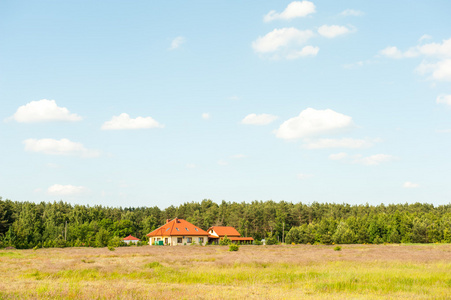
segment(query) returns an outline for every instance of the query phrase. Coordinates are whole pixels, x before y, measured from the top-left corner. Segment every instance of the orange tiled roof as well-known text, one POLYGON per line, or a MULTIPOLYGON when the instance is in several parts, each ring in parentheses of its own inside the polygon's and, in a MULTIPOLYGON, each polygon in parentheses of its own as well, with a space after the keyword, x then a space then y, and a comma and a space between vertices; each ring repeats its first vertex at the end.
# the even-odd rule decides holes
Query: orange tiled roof
POLYGON ((213 230, 215 233, 219 235, 219 237, 224 237, 226 234, 227 236, 228 237, 239 237, 241 236, 239 232, 233 227, 229 226, 212 226, 214 227, 210 227, 207 231, 213 230))
POLYGON ((124 240, 135 240, 139 241, 141 240, 137 238, 130 235, 123 239, 124 240))
POLYGON ((155 236, 208 236, 209 234, 205 231, 194 225, 182 219, 175 218, 171 221, 169 221, 165 224, 157 229, 147 234, 148 237, 155 236))
POLYGON ((251 237, 230 237, 232 238, 228 238, 232 241, 251 241, 255 240, 251 237))

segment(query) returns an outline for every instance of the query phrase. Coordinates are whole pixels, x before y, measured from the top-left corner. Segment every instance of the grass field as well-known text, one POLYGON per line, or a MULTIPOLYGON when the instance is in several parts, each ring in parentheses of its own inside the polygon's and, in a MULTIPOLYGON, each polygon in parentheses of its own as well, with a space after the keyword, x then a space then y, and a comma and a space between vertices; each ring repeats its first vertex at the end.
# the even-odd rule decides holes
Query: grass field
POLYGON ((333 251, 334 246, 315 245, 257 246, 241 246, 238 252, 229 252, 227 246, 180 246, 176 247, 164 246, 125 247, 110 251, 106 248, 59 248, 31 250, 0 250, 0 299, 48 298, 71 299, 193 299, 237 299, 248 298, 273 299, 451 299, 451 244, 429 244, 425 245, 342 245, 342 251, 333 251))

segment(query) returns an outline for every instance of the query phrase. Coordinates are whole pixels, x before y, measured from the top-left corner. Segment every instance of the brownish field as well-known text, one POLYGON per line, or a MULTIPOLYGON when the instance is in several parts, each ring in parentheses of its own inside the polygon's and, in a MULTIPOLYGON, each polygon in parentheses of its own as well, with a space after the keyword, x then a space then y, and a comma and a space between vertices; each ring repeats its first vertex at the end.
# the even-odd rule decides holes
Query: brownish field
POLYGON ((451 245, 445 244, 423 245, 342 245, 342 251, 334 251, 332 246, 289 245, 285 246, 241 246, 239 252, 229 252, 227 246, 163 246, 123 247, 110 252, 107 248, 79 248, 24 250, 0 250, 0 299, 44 298, 75 299, 194 299, 236 299, 247 298, 280 299, 397 299, 451 299, 451 245))

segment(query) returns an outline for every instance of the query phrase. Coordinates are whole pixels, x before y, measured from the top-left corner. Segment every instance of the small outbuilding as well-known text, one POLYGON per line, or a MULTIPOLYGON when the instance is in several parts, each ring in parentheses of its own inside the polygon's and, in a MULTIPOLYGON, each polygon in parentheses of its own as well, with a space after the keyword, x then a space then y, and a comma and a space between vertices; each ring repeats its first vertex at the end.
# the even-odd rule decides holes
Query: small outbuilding
POLYGON ((241 235, 234 227, 228 226, 215 226, 211 227, 207 230, 209 235, 208 238, 209 238, 209 242, 213 244, 218 244, 221 239, 225 238, 226 235, 228 239, 229 239, 234 243, 246 244, 250 244, 255 240, 251 237, 241 237, 241 235))
POLYGON ((132 236, 133 235, 130 235, 125 238, 123 240, 124 243, 129 244, 131 243, 136 244, 141 240, 137 238, 132 236))

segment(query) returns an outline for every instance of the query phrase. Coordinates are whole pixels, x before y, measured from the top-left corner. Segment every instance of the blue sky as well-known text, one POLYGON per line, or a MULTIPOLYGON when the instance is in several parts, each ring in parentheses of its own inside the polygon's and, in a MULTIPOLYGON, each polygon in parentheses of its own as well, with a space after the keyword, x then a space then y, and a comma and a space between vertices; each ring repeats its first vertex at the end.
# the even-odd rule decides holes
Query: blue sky
POLYGON ((166 206, 205 199, 233 201, 273 200, 310 203, 314 201, 359 204, 427 202, 437 204, 449 204, 451 196, 451 8, 449 1, 174 1, 167 2, 145 1, 1 1, 0 6, 0 196, 17 201, 64 201, 81 204, 116 206, 166 206))

